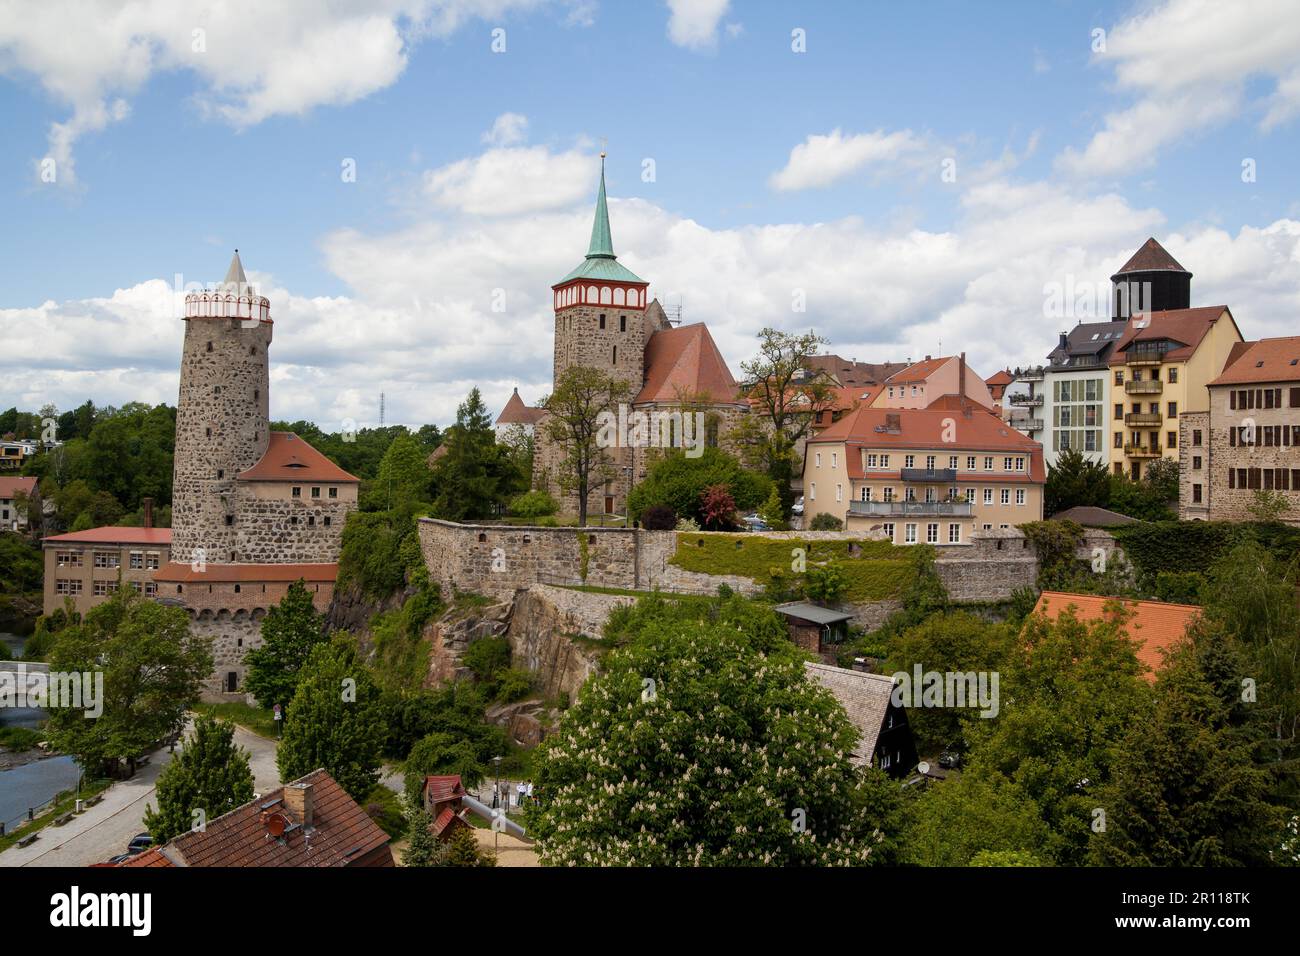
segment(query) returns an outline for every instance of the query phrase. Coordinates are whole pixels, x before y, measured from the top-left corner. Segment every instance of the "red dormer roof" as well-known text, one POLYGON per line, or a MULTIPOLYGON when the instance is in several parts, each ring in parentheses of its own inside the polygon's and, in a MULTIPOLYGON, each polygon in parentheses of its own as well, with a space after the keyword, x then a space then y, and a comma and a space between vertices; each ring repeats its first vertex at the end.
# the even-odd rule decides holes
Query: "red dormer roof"
POLYGON ((276 481, 354 483, 360 480, 345 471, 294 433, 272 431, 266 453, 255 465, 237 476, 239 480, 252 481, 276 481))
POLYGON ((645 349, 645 384, 633 402, 637 403, 656 402, 671 403, 702 396, 718 403, 739 403, 738 386, 705 325, 698 323, 657 331, 651 337, 645 349))
POLYGON ((462 784, 461 775, 430 775, 425 778, 424 790, 430 802, 437 803, 465 796, 467 792, 462 784))
POLYGON ((1134 314, 1111 354, 1109 363, 1112 367, 1125 365, 1127 348, 1134 342, 1168 340, 1180 346, 1165 353, 1165 359, 1175 361, 1190 358, 1215 323, 1225 314, 1235 327, 1235 321, 1226 305, 1212 306, 1134 314))

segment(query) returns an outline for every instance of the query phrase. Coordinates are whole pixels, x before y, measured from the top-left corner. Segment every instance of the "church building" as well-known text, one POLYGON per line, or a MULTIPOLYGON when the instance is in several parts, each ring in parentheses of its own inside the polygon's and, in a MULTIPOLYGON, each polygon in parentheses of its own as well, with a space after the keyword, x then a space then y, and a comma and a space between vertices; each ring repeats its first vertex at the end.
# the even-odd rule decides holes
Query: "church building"
MULTIPOLYGON (((607 204, 602 152, 602 169, 588 253, 580 264, 553 286, 554 334, 553 377, 557 383, 572 366, 591 367, 630 386, 629 408, 609 410, 622 421, 644 414, 647 421, 669 420, 675 413, 703 423, 702 434, 695 434, 687 423, 684 435, 673 432, 672 445, 727 446, 727 435, 739 416, 748 412, 736 382, 705 324, 678 325, 648 293, 649 283, 618 262, 613 246, 607 204)), ((629 489, 645 477, 649 465, 662 450, 654 445, 660 436, 621 428, 618 443, 605 449, 606 467, 602 480, 594 481, 588 500, 588 515, 625 515, 629 489)), ((545 409, 527 409, 514 395, 497 424, 528 418, 536 433, 533 487, 549 491, 569 514, 578 511, 576 492, 566 491, 563 480, 565 451, 549 438, 545 409)))

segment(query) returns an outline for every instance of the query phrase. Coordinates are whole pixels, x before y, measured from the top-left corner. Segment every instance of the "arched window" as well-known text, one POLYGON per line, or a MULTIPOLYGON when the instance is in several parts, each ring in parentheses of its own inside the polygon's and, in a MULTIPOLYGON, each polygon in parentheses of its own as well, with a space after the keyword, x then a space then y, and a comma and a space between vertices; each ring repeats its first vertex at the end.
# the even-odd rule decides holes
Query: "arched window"
POLYGON ((612 304, 612 293, 610 287, 601 287, 600 298, 601 304, 612 304))
POLYGON ((621 306, 626 304, 625 293, 624 289, 621 287, 616 287, 613 296, 613 304, 621 306))
POLYGON ((588 286, 586 294, 586 301, 589 302, 594 303, 598 301, 598 294, 596 286, 588 286))

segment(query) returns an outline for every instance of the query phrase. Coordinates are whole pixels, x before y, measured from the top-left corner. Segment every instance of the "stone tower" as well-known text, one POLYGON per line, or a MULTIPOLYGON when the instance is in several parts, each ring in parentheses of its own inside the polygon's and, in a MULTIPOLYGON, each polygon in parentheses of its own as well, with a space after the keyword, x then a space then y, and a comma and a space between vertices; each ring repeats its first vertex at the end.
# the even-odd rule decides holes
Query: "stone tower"
POLYGON ((273 336, 268 299, 258 295, 248 283, 237 249, 223 283, 214 291, 187 294, 175 442, 171 558, 173 562, 225 564, 240 563, 236 506, 236 477, 262 459, 269 445, 269 393, 268 350, 273 336))
POLYGON ((647 318, 647 283, 618 262, 613 250, 607 205, 604 169, 604 156, 601 152, 602 168, 589 249, 583 262, 552 287, 555 324, 553 375, 557 384, 565 370, 576 365, 592 367, 631 383, 634 395, 641 389, 644 379, 644 347, 658 325, 647 318))

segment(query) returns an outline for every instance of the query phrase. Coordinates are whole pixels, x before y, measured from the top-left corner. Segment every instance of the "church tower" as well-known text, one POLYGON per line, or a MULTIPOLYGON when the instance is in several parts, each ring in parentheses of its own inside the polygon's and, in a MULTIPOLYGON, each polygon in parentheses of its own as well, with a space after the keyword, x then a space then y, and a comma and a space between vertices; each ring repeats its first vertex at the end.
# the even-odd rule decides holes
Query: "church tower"
POLYGON ((565 370, 575 365, 592 367, 628 382, 635 393, 641 389, 644 379, 644 353, 646 344, 655 329, 649 327, 647 317, 647 283, 618 262, 613 247, 607 207, 604 167, 605 152, 601 152, 601 175, 589 248, 584 261, 552 287, 555 318, 554 359, 553 369, 554 381, 558 382, 565 370))
POLYGON ((268 350, 273 336, 268 299, 258 295, 249 284, 236 249, 223 283, 216 290, 186 294, 185 323, 175 437, 171 561, 183 563, 233 564, 239 562, 236 514, 236 476, 261 461, 270 443, 268 350))

